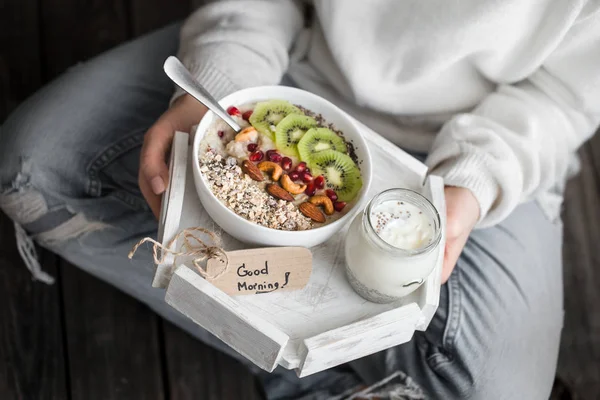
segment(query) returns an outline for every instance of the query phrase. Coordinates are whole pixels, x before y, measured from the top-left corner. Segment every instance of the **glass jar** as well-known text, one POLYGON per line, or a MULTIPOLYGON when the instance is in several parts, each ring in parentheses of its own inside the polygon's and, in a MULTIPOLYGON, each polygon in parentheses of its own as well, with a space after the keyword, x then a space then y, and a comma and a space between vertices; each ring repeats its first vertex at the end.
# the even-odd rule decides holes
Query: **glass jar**
POLYGON ((392 302, 416 290, 430 274, 436 265, 441 234, 441 221, 438 211, 428 199, 413 190, 396 188, 381 192, 372 199, 362 213, 358 214, 353 221, 347 234, 345 244, 346 271, 350 284, 359 295, 372 302, 383 303, 392 302), (382 226, 387 227, 384 233, 382 226))

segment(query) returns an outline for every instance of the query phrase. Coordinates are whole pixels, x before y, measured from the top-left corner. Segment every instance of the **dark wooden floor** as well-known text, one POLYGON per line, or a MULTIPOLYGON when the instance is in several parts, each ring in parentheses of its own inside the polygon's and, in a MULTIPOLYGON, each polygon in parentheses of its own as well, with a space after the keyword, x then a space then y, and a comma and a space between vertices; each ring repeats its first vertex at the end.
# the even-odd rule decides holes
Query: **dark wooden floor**
POLYGON ((261 399, 254 379, 239 363, 193 339, 185 333, 159 317, 142 304, 92 277, 48 252, 41 252, 42 268, 57 278, 57 283, 51 286, 32 281, 29 273, 20 260, 14 241, 12 223, 0 213, 0 241, 3 249, 0 255, 0 400, 71 399, 99 400, 116 399, 199 399, 216 400, 261 399))
MULTIPOLYGON (((0 374, 0 400, 74 399, 97 400, 118 399, 194 399, 217 400, 260 399, 259 389, 254 379, 239 363, 209 348, 159 317, 142 304, 81 271, 50 253, 41 251, 43 268, 58 279, 52 286, 34 282, 19 257, 15 244, 12 223, 0 212, 0 374)), ((169 0, 0 0, 0 121, 26 97, 70 66, 116 45, 121 42, 185 16, 199 1, 169 0)))
MULTIPOLYGON (((161 319, 143 305, 75 268, 52 254, 41 251, 43 268, 58 279, 53 287, 34 282, 20 260, 15 246, 11 221, 0 215, 0 399, 199 399, 214 400, 260 399, 255 381, 238 363, 194 340, 185 333, 161 319)), ((0 0, 0 121, 27 96, 72 65, 129 39, 185 16, 204 0, 0 0)), ((567 191, 565 211, 565 264, 566 316, 558 375, 574 392, 561 385, 555 387, 553 399, 600 399, 600 250, 600 148, 600 134, 582 149, 583 172, 571 182, 567 191)))

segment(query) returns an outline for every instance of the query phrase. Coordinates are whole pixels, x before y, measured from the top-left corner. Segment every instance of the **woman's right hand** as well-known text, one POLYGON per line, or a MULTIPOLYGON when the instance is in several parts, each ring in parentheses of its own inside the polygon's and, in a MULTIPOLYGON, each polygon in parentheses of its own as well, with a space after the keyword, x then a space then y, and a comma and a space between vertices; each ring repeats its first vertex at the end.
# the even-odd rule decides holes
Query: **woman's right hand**
POLYGON ((157 219, 159 218, 161 203, 161 196, 168 184, 169 174, 167 160, 175 131, 189 132, 192 126, 198 123, 208 109, 189 95, 185 94, 177 99, 172 105, 154 124, 145 135, 140 158, 138 182, 143 195, 157 219))

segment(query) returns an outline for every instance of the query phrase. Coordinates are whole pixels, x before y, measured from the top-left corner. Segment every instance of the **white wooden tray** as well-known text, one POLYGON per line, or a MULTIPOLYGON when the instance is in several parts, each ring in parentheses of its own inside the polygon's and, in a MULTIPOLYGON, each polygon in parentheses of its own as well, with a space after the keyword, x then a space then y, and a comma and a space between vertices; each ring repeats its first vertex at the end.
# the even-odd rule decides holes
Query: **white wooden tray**
MULTIPOLYGON (((298 291, 232 297, 219 290, 186 265, 178 265, 173 273, 172 259, 167 258, 164 265, 158 265, 153 286, 166 288, 166 302, 219 338, 242 355, 264 370, 271 371, 278 365, 295 370, 300 378, 409 341, 415 330, 426 330, 438 306, 445 234, 443 229, 437 266, 422 286, 404 299, 390 304, 377 304, 366 301, 354 292, 346 279, 344 269, 344 241, 347 225, 339 234, 327 242, 311 249, 313 256, 313 272, 306 287, 298 291)), ((191 151, 187 134, 178 132, 174 143, 171 161, 171 181, 165 198, 158 239, 164 244, 184 228, 199 226, 222 232, 224 250, 236 250, 248 247, 221 231, 203 209, 195 189, 189 160, 191 151)), ((431 200, 442 216, 442 228, 445 227, 445 209, 442 178, 434 176, 426 176, 427 170, 423 164, 363 125, 363 133, 370 147, 374 165, 374 171, 370 197, 388 188, 403 187, 419 191, 431 200)))

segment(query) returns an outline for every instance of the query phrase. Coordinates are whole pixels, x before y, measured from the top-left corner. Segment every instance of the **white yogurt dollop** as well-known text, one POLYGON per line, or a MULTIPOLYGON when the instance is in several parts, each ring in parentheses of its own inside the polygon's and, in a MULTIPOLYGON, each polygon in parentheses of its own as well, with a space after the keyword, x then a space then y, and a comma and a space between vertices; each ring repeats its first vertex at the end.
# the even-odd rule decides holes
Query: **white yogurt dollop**
POLYGON ((379 236, 386 242, 394 247, 406 250, 413 250, 425 247, 432 241, 435 233, 434 224, 430 217, 416 206, 407 202, 390 200, 383 202, 375 207, 371 212, 370 216, 372 225, 379 236))

